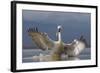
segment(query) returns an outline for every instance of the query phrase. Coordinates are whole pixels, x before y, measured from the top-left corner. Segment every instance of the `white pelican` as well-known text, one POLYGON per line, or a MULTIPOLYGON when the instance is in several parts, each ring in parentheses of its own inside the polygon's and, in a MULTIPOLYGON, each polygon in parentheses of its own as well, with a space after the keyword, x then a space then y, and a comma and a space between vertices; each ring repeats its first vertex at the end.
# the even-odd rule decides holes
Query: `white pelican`
POLYGON ((61 60, 61 54, 64 53, 65 53, 69 56, 75 56, 79 55, 82 50, 86 47, 86 43, 84 42, 84 38, 82 37, 78 40, 74 40, 73 42, 69 44, 65 44, 61 39, 61 34, 62 26, 59 25, 57 28, 58 29, 57 34, 57 36, 58 40, 56 41, 52 40, 48 37, 47 33, 43 32, 39 32, 37 27, 33 28, 30 28, 28 31, 29 35, 33 38, 32 39, 39 48, 45 50, 50 49, 51 51, 51 57, 53 61, 61 60))

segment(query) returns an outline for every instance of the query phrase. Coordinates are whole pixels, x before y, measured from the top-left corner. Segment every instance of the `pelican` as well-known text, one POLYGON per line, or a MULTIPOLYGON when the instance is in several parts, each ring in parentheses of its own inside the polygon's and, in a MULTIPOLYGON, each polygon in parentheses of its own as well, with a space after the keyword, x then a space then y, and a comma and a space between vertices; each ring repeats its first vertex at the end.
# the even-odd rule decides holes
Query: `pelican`
POLYGON ((40 32, 37 27, 33 28, 29 28, 28 31, 29 35, 33 38, 32 39, 37 46, 41 49, 44 50, 49 50, 47 49, 51 50, 50 54, 51 56, 50 57, 53 61, 57 61, 62 59, 61 58, 62 53, 64 53, 68 55, 69 56, 75 56, 79 55, 86 46, 85 44, 86 44, 84 41, 83 37, 82 36, 79 40, 75 39, 74 41, 71 41, 73 42, 68 44, 64 43, 61 39, 61 36, 62 26, 59 25, 57 28, 58 29, 57 32, 57 36, 58 40, 56 41, 55 41, 51 39, 50 38, 47 34, 48 33, 42 32, 40 32))

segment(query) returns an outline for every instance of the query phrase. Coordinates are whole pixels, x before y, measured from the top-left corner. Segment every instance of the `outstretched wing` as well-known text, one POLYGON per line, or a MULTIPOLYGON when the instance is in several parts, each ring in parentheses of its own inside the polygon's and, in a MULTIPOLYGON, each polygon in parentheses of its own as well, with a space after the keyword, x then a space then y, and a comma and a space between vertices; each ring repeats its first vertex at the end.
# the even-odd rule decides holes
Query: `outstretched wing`
POLYGON ((80 39, 76 39, 73 41, 71 42, 73 43, 68 44, 64 44, 64 48, 65 52, 66 53, 70 56, 76 56, 82 52, 82 50, 86 48, 87 46, 86 45, 86 41, 84 37, 82 36, 81 35, 80 39))
POLYGON ((37 27, 33 28, 30 28, 28 31, 29 35, 33 38, 32 39, 39 48, 44 50, 49 49, 51 49, 54 45, 54 41, 49 38, 47 34, 43 32, 39 32, 37 27))

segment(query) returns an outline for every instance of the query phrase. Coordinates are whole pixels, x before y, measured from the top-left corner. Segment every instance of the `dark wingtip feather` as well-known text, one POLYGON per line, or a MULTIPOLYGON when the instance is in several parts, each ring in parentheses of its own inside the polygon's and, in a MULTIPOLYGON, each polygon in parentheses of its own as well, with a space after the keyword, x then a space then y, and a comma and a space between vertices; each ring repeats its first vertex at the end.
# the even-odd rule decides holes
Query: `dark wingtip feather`
POLYGON ((38 32, 38 28, 36 27, 35 26, 35 31, 38 32))
POLYGON ((79 40, 85 43, 86 47, 90 47, 83 35, 81 35, 79 40))
POLYGON ((28 32, 38 32, 38 28, 36 27, 32 28, 30 28, 29 27, 28 32))
POLYGON ((28 31, 29 32, 33 32, 35 30, 33 28, 29 28, 28 31))

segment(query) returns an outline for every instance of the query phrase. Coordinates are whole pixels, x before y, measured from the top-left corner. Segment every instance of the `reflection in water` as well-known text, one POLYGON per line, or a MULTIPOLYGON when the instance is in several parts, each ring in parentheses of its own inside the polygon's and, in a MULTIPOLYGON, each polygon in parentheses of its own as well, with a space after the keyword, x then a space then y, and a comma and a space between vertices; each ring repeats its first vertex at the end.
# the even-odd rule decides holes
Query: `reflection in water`
MULTIPOLYGON (((40 54, 39 56, 34 56, 32 57, 33 61, 38 62, 44 62, 51 61, 55 61, 53 60, 51 55, 45 55, 41 53, 40 54)), ((61 57, 61 59, 62 61, 67 60, 79 60, 79 58, 77 57, 68 57, 68 55, 63 54, 61 57)))
POLYGON ((77 57, 68 57, 67 61, 68 60, 79 60, 79 58, 77 57))
POLYGON ((69 57, 66 55, 62 55, 62 60, 79 60, 79 58, 77 56, 69 57))

